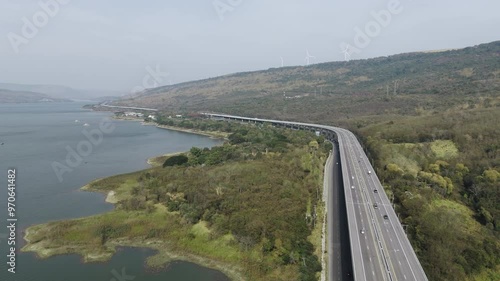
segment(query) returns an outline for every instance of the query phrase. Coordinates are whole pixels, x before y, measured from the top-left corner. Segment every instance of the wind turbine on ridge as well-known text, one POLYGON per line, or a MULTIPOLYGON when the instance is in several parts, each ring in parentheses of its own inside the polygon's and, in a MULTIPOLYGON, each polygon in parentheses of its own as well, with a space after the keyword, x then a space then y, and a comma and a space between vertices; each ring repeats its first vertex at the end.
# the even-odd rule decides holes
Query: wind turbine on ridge
POLYGON ((350 47, 347 43, 345 50, 342 51, 342 52, 344 55, 345 62, 346 60, 347 62, 350 61, 351 55, 349 52, 349 49, 350 47))
POLYGON ((306 51, 306 55, 305 62, 306 60, 306 65, 307 67, 310 63, 310 59, 312 58, 315 58, 315 56, 310 55, 307 49, 306 51))

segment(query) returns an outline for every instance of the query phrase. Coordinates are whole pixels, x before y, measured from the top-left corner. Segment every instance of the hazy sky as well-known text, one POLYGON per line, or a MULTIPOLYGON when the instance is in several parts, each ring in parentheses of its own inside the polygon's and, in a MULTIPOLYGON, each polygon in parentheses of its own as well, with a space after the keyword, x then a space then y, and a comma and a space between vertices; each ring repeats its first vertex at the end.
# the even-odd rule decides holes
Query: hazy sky
POLYGON ((325 0, 146 0, 0 0, 0 82, 31 84, 57 84, 80 88, 120 90, 126 92, 136 87, 152 85, 149 72, 158 67, 160 72, 156 80, 162 84, 175 83, 236 72, 280 67, 283 60, 285 66, 305 65, 306 49, 313 57, 311 63, 345 60, 340 46, 343 42, 349 44, 351 59, 359 59, 412 51, 457 48, 500 40, 500 0, 466 0, 357 0, 353 1, 325 0), (58 7, 41 8, 40 3, 57 3, 58 7), (370 34, 363 41, 356 29, 370 34), (376 25, 374 12, 380 15, 376 25))

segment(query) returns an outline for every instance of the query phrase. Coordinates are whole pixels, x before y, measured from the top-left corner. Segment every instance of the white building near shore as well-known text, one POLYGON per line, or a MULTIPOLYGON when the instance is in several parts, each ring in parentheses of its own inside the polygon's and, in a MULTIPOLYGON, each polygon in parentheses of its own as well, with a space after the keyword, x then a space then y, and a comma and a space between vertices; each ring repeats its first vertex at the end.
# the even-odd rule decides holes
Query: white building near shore
POLYGON ((144 114, 143 113, 131 112, 125 112, 125 116, 128 117, 144 117, 144 114))

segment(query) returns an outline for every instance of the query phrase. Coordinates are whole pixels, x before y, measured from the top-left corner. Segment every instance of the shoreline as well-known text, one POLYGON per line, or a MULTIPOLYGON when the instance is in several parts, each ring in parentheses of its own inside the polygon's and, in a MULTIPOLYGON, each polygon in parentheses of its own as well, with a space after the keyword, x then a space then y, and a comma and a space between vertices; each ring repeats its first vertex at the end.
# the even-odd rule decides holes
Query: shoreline
POLYGON ((190 152, 188 151, 185 151, 181 152, 177 152, 169 153, 158 156, 154 156, 150 158, 147 159, 147 164, 151 166, 150 168, 152 168, 162 166, 163 162, 169 157, 176 156, 182 154, 190 152))
MULTIPOLYGON (((26 229, 24 239, 28 242, 25 246, 21 248, 21 252, 30 252, 34 253, 37 259, 46 259, 60 255, 73 255, 80 256, 83 264, 94 263, 105 263, 110 261, 117 252, 119 248, 139 248, 152 250, 155 252, 144 260, 147 269, 152 270, 163 270, 167 269, 170 263, 177 261, 189 262, 203 267, 221 272, 232 281, 246 281, 241 274, 242 269, 237 266, 217 261, 217 260, 204 257, 190 253, 186 251, 172 250, 171 242, 158 240, 152 240, 142 241, 123 238, 110 240, 105 243, 106 249, 100 249, 88 250, 83 247, 73 246, 64 246, 57 248, 47 248, 49 243, 42 243, 39 246, 37 242, 31 243, 30 238, 37 231, 30 228, 26 229)), ((43 227, 47 224, 37 225, 37 229, 43 227)))
POLYGON ((142 125, 147 126, 154 126, 158 128, 163 129, 194 134, 205 136, 209 137, 213 139, 227 139, 228 135, 230 134, 222 132, 214 131, 204 131, 196 129, 191 129, 172 126, 166 125, 162 125, 155 122, 147 122, 142 119, 135 118, 133 117, 121 117, 113 116, 112 118, 116 120, 125 121, 141 122, 142 125))
POLYGON ((155 123, 154 124, 157 128, 176 131, 194 134, 200 135, 207 136, 213 139, 227 139, 227 138, 229 134, 221 132, 207 131, 203 131, 195 129, 191 129, 176 127, 166 125, 162 125, 155 123))
MULTIPOLYGON (((83 263, 91 263, 96 262, 107 263, 116 253, 118 248, 142 248, 154 250, 156 252, 145 260, 147 267, 151 269, 166 268, 171 262, 178 261, 190 262, 200 266, 216 270, 222 273, 232 281, 245 280, 241 275, 242 269, 236 265, 197 255, 178 249, 172 250, 172 242, 159 240, 155 241, 147 240, 134 240, 123 238, 107 241, 104 249, 89 249, 84 246, 74 245, 65 245, 51 246, 52 241, 48 240, 34 241, 33 237, 42 229, 54 223, 61 222, 72 222, 86 219, 90 217, 82 217, 73 219, 30 225, 25 229, 23 237, 26 243, 20 250, 22 252, 33 252, 37 258, 44 259, 60 255, 79 255, 82 259, 83 263)), ((120 200, 118 192, 114 190, 104 190, 93 188, 91 184, 116 176, 136 173, 153 169, 161 166, 165 158, 176 155, 189 152, 187 151, 175 152, 152 157, 146 160, 150 167, 132 172, 123 174, 94 179, 78 189, 78 191, 91 192, 95 192, 105 194, 105 202, 111 204, 115 207, 120 200)), ((204 132, 196 130, 159 125, 155 123, 149 123, 142 120, 134 119, 123 119, 117 118, 117 120, 128 121, 141 121, 144 126, 155 126, 161 129, 171 130, 194 134, 201 135, 215 139, 223 139, 227 138, 227 134, 214 132, 204 132)), ((100 216, 110 212, 93 215, 100 216)))
MULTIPOLYGON (((147 268, 152 270, 168 268, 169 264, 176 261, 181 261, 193 263, 197 265, 221 272, 231 281, 247 281, 242 275, 243 270, 239 266, 215 259, 193 254, 186 250, 172 249, 174 243, 169 241, 150 239, 142 240, 136 239, 122 238, 112 239, 107 241, 103 248, 97 249, 86 246, 74 245, 59 245, 52 248, 50 240, 34 241, 33 237, 42 229, 51 228, 53 223, 64 222, 78 222, 96 216, 100 216, 114 211, 110 211, 92 216, 60 221, 49 222, 30 226, 25 229, 23 238, 27 243, 19 250, 22 252, 30 252, 34 253, 37 259, 46 259, 61 255, 73 255, 80 256, 83 264, 92 263, 104 263, 109 262, 116 253, 119 248, 140 248, 153 250, 155 253, 144 260, 147 268)), ((94 192, 106 194, 106 202, 115 206, 120 200, 116 198, 116 192, 113 190, 108 191, 92 188, 91 184, 107 178, 100 178, 92 181, 78 190, 86 192, 94 192)), ((140 171, 150 170, 154 168, 149 168, 140 171)))

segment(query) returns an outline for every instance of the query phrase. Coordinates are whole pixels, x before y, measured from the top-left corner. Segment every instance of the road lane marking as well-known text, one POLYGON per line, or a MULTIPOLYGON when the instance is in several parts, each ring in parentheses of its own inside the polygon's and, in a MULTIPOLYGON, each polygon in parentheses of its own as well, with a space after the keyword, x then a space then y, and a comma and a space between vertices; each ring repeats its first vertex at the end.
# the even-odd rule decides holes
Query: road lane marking
MULTIPOLYGON (((352 171, 356 176, 358 184, 360 190, 360 196, 362 204, 366 213, 365 215, 371 218, 372 223, 375 223, 373 212, 371 208, 371 204, 363 197, 369 197, 366 193, 366 182, 364 178, 359 176, 359 174, 363 174, 359 167, 355 165, 355 161, 352 161, 352 157, 353 153, 351 148, 350 150, 349 157, 346 162, 346 167, 350 164, 352 171)), ((375 250, 377 256, 379 261, 378 263, 380 267, 381 275, 384 280, 386 280, 387 269, 383 270, 382 263, 384 259, 385 261, 385 256, 382 251, 383 258, 380 258, 379 251, 375 250), (386 274, 383 273, 386 272, 386 274)), ((375 234, 376 235, 371 235, 373 240, 374 244, 376 244, 375 238, 379 236, 378 233, 377 228, 375 224, 373 229, 372 224, 368 224, 369 229, 371 234, 375 234)), ((359 219, 363 218, 361 212, 359 219)), ((367 249, 370 250, 369 246, 367 246, 367 249)), ((361 209, 359 205, 357 206, 361 209)), ((379 245, 379 250, 381 247, 379 245)))
MULTIPOLYGON (((360 177, 357 173, 363 175, 363 171, 362 171, 360 166, 355 164, 354 161, 350 162, 353 163, 352 168, 354 168, 354 172, 358 179, 359 187, 360 185, 362 190, 361 193, 361 197, 368 197, 364 199, 368 206, 368 211, 366 215, 371 216, 373 224, 375 231, 375 236, 379 237, 379 231, 382 231, 376 222, 379 221, 374 219, 375 216, 371 207, 371 202, 369 202, 371 197, 366 193, 367 186, 367 182, 365 182, 365 177, 360 177), (360 181, 362 181, 362 185, 360 181)), ((390 256, 386 256, 385 253, 384 248, 387 248, 383 239, 381 244, 380 242, 380 238, 376 238, 379 240, 378 246, 382 254, 382 259, 386 266, 385 270, 387 275, 388 275, 390 280, 392 280, 392 275, 389 273, 391 272, 390 268, 393 268, 390 256), (384 246, 381 246, 383 242, 384 246)), ((352 158, 353 152, 351 147, 350 152, 351 160, 352 158)), ((380 260, 380 257, 377 250, 376 252, 378 256, 380 260)), ((371 224, 370 227, 371 230, 371 224)))
MULTIPOLYGON (((384 222, 384 224, 389 225, 390 225, 397 238, 399 246, 403 249, 403 244, 402 246, 401 241, 399 238, 398 231, 397 233, 396 227, 394 227, 393 221, 389 219, 389 222, 384 222)), ((402 251, 405 258, 407 262, 406 263, 410 269, 411 272, 415 280, 417 280, 417 277, 416 277, 412 267, 408 258, 404 250, 404 248, 402 251)), ((372 176, 371 181, 375 186, 382 186, 378 180, 378 184, 372 176)), ((382 204, 384 210, 388 215, 386 204, 382 204)), ((385 199, 389 200, 384 191, 385 199)), ((389 233, 389 229, 387 227, 385 232, 389 233)), ((394 212, 395 212, 393 208, 388 208, 394 212)), ((400 251, 398 250, 394 250, 394 252, 400 251)), ((400 223, 398 219, 398 221, 400 227, 400 223)), ((368 166, 366 163, 364 164, 368 166)), ((370 169, 370 167, 367 168, 370 169)))

